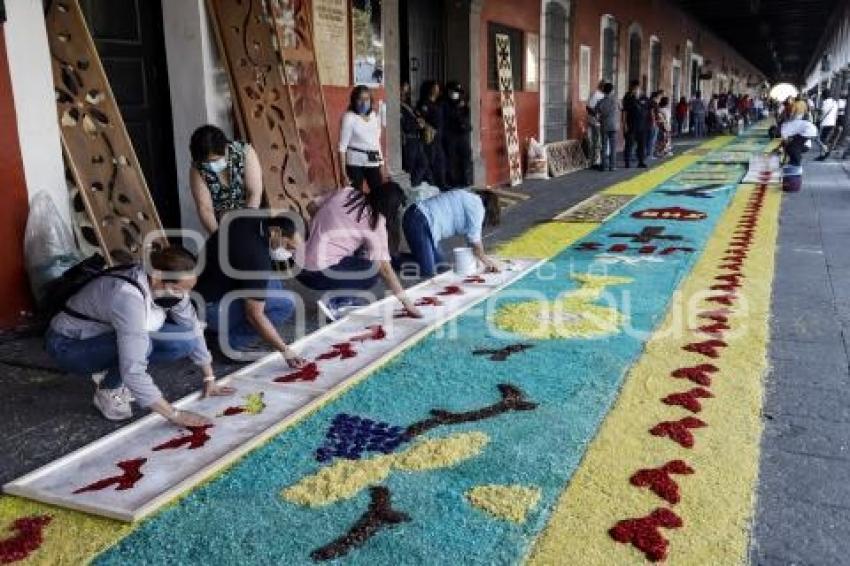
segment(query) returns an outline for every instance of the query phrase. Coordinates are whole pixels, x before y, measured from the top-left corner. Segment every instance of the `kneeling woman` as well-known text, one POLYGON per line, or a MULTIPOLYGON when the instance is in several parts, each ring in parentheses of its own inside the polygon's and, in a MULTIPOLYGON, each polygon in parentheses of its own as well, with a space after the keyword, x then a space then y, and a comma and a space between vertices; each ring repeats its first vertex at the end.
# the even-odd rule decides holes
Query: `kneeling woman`
POLYGON ((380 276, 412 317, 419 318, 421 314, 407 296, 391 266, 391 252, 398 250, 398 211, 405 199, 398 185, 387 184, 380 190, 367 193, 349 187, 338 190, 311 204, 312 218, 308 237, 305 247, 303 271, 298 275, 298 280, 307 287, 318 291, 347 290, 364 291, 370 289, 380 276))
POLYGON ((439 245, 442 240, 455 236, 464 236, 471 247, 475 256, 484 266, 488 272, 499 272, 499 266, 495 261, 486 255, 482 241, 482 230, 485 225, 497 225, 499 221, 499 208, 497 196, 485 191, 479 195, 465 190, 452 190, 424 200, 409 207, 403 217, 402 225, 413 259, 418 265, 421 276, 430 277, 436 274, 438 266, 445 262, 439 245))
POLYGON ((148 372, 148 364, 174 361, 188 357, 203 370, 204 395, 228 395, 234 393, 231 388, 217 386, 211 365, 211 356, 204 341, 203 334, 188 295, 198 280, 192 273, 196 266, 195 258, 183 249, 172 247, 150 253, 151 272, 147 274, 143 266, 129 266, 127 270, 113 270, 99 274, 68 300, 64 310, 53 318, 46 336, 46 350, 62 370, 77 374, 91 374, 98 384, 93 403, 107 419, 119 421, 131 418, 130 395, 144 408, 149 408, 180 426, 201 426, 210 423, 206 417, 186 411, 177 410, 165 399, 148 372))

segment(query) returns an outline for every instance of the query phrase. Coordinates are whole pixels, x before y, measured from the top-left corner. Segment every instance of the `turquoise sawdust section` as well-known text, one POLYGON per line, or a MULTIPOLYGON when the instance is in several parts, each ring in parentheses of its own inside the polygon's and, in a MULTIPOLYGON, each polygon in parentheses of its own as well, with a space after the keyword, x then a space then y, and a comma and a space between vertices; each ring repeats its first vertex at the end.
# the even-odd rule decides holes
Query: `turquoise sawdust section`
MULTIPOLYGON (((610 287, 608 304, 629 311, 632 332, 621 332, 603 339, 530 340, 515 336, 493 336, 486 321, 487 305, 460 316, 451 340, 437 331, 348 392, 234 465, 230 470, 147 521, 96 561, 101 564, 311 564, 310 553, 345 534, 367 509, 370 498, 366 489, 350 499, 315 509, 287 502, 280 495, 281 490, 328 465, 314 458, 334 417, 343 412, 404 427, 428 417, 432 408, 461 412, 481 408, 499 401, 498 384, 512 384, 538 405, 535 410, 502 414, 490 419, 429 430, 422 438, 441 438, 453 433, 476 431, 488 435, 489 442, 480 454, 448 468, 429 471, 392 471, 383 485, 389 489, 393 508, 409 515, 410 520, 384 529, 336 562, 365 565, 400 564, 516 563, 542 528, 557 497, 567 483, 617 395, 626 372, 640 354, 645 340, 663 317, 674 290, 691 269, 728 204, 736 185, 728 184, 706 193, 670 194, 695 185, 671 180, 633 203, 582 241, 609 245, 630 240, 613 234, 635 234, 650 226, 663 228, 663 235, 683 238, 652 243, 694 248, 696 253, 672 253, 661 262, 619 263, 607 266, 606 274, 633 278, 633 283, 610 287), (519 485, 540 488, 543 496, 523 524, 502 521, 471 506, 463 494, 477 485, 519 485), (707 219, 689 222, 634 219, 633 211, 676 206, 706 212, 707 219), (470 353, 477 348, 499 348, 521 341, 535 347, 499 363, 470 353)), ((505 305, 539 295, 551 300, 580 286, 570 275, 602 271, 602 264, 593 262, 597 252, 580 250, 578 245, 563 251, 538 272, 527 276, 499 294, 495 301, 505 305)))

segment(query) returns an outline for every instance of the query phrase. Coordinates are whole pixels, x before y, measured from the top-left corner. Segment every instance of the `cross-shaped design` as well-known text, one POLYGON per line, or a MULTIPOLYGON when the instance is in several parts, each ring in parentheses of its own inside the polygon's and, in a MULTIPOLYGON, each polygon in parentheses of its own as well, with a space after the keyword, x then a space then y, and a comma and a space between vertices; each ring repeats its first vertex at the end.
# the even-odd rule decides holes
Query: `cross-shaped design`
POLYGON ((682 240, 682 236, 664 234, 665 228, 657 226, 650 226, 645 228, 639 233, 613 233, 609 235, 609 237, 616 238, 631 238, 631 242, 636 243, 650 243, 656 240, 677 241, 682 240))

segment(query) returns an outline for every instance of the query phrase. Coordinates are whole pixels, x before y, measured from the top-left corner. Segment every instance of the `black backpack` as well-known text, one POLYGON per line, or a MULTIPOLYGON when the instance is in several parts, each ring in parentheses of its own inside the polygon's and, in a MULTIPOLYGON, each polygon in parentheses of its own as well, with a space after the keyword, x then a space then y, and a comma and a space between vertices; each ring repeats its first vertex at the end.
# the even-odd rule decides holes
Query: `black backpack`
POLYGON ((55 315, 62 312, 83 320, 100 322, 67 306, 68 301, 89 283, 101 277, 112 277, 124 280, 138 289, 144 297, 145 293, 136 280, 121 273, 137 267, 137 264, 125 264, 108 267, 104 258, 99 254, 94 254, 65 271, 61 276, 47 284, 44 303, 42 311, 45 318, 45 322, 49 322, 55 315))

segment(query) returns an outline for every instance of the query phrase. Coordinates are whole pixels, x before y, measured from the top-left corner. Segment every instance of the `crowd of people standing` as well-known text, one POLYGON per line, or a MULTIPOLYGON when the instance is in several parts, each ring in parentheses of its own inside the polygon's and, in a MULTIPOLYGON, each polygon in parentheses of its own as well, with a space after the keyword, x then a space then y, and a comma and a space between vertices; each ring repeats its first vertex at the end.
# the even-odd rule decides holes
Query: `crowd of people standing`
POLYGON ((710 134, 735 133, 763 116, 766 106, 765 99, 747 94, 737 95, 731 91, 713 95, 707 102, 697 90, 689 101, 684 95, 675 103, 663 89, 648 94, 643 92, 640 81, 634 80, 630 83, 628 92, 619 101, 612 83, 602 80, 589 98, 586 108, 589 155, 592 165, 599 170, 614 171, 618 135, 621 130, 624 142, 624 164, 628 169, 634 161, 640 167, 646 167, 648 160, 665 158, 673 155, 673 139, 684 135, 686 130, 696 139, 710 134))
POLYGON ((615 171, 618 133, 622 131, 625 143, 624 164, 628 169, 635 160, 638 167, 647 167, 647 160, 665 158, 673 155, 674 116, 670 100, 662 89, 647 96, 642 94, 639 80, 630 84, 628 93, 619 102, 612 82, 600 81, 595 92, 590 97, 586 108, 591 162, 598 170, 615 171))

